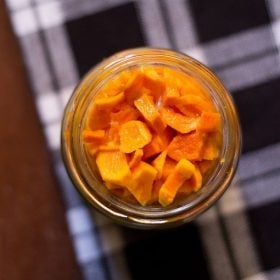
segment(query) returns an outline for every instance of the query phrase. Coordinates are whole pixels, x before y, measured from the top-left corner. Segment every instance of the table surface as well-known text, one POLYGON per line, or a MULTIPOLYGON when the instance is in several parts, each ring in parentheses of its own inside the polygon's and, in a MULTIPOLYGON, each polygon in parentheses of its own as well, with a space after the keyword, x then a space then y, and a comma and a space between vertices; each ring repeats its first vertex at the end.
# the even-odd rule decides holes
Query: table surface
POLYGON ((80 279, 80 273, 76 264, 72 247, 66 224, 63 205, 50 162, 50 156, 47 151, 46 146, 33 101, 18 46, 11 29, 4 3, 0 1, 0 104, 0 217, 0 276, 1 280, 26 279, 68 279, 80 279))

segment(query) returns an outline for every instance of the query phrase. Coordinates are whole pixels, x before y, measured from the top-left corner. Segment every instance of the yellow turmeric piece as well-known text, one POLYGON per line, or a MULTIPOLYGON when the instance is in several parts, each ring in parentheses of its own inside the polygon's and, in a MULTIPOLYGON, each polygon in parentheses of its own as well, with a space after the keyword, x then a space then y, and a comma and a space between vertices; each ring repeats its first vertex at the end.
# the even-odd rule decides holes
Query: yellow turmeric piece
POLYGON ((142 148, 150 142, 152 138, 152 136, 146 124, 140 121, 136 120, 132 120, 132 121, 127 122, 120 127, 119 136, 120 134, 120 151, 124 152, 125 153, 129 153, 141 148, 142 148))
POLYGON ((167 154, 166 150, 165 152, 164 150, 159 156, 155 158, 155 159, 152 163, 153 167, 158 171, 157 179, 161 179, 162 175, 165 162, 167 154))
POLYGON ((119 151, 100 151, 97 156, 96 159, 96 163, 98 167, 101 176, 104 181, 122 186, 126 186, 127 183, 130 178, 130 170, 126 159, 125 154, 119 151))
POLYGON ((127 188, 133 195, 137 200, 143 206, 147 204, 151 198, 152 194, 152 190, 154 181, 157 175, 157 170, 150 165, 142 161, 133 169, 132 170, 132 174, 130 182, 127 186, 127 188))
POLYGON ((143 156, 143 150, 141 149, 139 149, 134 152, 132 157, 129 162, 129 167, 132 168, 138 165, 138 164, 141 160, 143 156))
POLYGON ((195 166, 189 161, 185 159, 181 159, 177 164, 174 169, 172 173, 168 176, 166 180, 161 187, 159 193, 159 201, 162 206, 166 206, 172 203, 179 189, 187 179, 189 179, 193 174, 195 170, 195 166))
POLYGON ((156 131, 162 131, 165 129, 166 125, 162 119, 162 118, 151 98, 145 94, 143 94, 143 95, 134 101, 135 106, 143 116, 151 125, 156 131))

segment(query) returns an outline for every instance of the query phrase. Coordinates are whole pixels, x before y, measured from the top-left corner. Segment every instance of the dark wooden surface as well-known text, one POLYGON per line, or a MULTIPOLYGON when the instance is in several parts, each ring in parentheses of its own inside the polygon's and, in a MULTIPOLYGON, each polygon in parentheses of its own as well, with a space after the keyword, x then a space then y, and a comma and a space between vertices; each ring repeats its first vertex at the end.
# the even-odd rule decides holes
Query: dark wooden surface
POLYGON ((3 1, 0 0, 0 276, 1 280, 66 279, 80 279, 80 274, 75 261, 73 251, 64 216, 64 210, 50 162, 50 158, 48 154, 26 77, 18 46, 12 33, 3 1))

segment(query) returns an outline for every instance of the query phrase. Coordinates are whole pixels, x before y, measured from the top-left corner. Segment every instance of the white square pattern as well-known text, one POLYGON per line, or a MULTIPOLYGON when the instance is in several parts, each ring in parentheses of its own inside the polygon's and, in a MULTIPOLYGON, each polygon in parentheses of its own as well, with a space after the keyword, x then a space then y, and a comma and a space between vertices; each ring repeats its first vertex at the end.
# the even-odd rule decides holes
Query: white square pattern
POLYGON ((48 144, 50 149, 54 150, 58 150, 60 147, 60 143, 61 127, 61 123, 59 120, 58 122, 48 125, 45 128, 45 132, 47 139, 48 144))
POLYGON ((79 262, 84 263, 86 263, 95 259, 99 259, 97 258, 100 257, 101 253, 100 248, 97 242, 97 241, 92 233, 87 233, 89 234, 84 234, 77 236, 74 240, 74 245, 75 249, 79 262))
POLYGON ((38 23, 36 19, 36 16, 33 9, 32 11, 32 8, 26 8, 24 9, 19 11, 13 14, 12 15, 12 20, 15 31, 16 32, 18 36, 23 36, 32 33, 36 32, 38 29, 38 23))
POLYGON ((51 2, 47 3, 43 3, 39 5, 38 5, 37 9, 39 17, 41 27, 44 29, 61 24, 61 22, 62 24, 64 19, 62 10, 59 3, 57 2, 51 2))
POLYGON ((80 206, 80 207, 71 208, 71 209, 67 211, 67 219, 71 234, 74 235, 84 233, 92 229, 92 223, 90 215, 88 210, 84 206, 80 206))
POLYGON ((41 120, 44 124, 48 124, 48 123, 60 120, 62 115, 62 107, 60 103, 59 97, 55 94, 53 93, 49 93, 47 94, 43 94, 38 97, 36 101, 41 120))
POLYGON ((31 4, 31 0, 6 0, 6 2, 10 10, 15 11, 19 9, 25 8, 31 4))

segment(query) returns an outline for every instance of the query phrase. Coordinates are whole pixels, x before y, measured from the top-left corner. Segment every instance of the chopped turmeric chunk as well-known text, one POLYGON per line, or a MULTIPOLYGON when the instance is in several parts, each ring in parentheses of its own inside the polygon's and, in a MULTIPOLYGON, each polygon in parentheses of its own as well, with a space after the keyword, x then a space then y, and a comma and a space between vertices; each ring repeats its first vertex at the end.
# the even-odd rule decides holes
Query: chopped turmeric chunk
POLYGON ((99 170, 101 176, 104 181, 122 186, 126 186, 131 174, 125 155, 125 154, 119 151, 100 151, 97 156, 96 159, 96 163, 99 170))
POLYGON ((165 162, 167 154, 166 150, 165 152, 164 150, 152 163, 152 164, 154 167, 158 172, 157 179, 161 179, 162 175, 165 162))
POLYGON ((128 190, 132 193, 139 203, 144 206, 148 203, 152 196, 152 191, 153 183, 155 179, 157 174, 157 170, 154 167, 142 161, 133 169, 132 170, 132 175, 130 183, 127 186, 128 190))
POLYGON ((221 121, 221 118, 219 113, 207 112, 203 112, 200 117, 197 124, 197 130, 203 132, 214 132, 219 130, 221 121))
POLYGON ((159 179, 155 179, 152 189, 152 193, 150 201, 147 203, 151 204, 159 202, 158 201, 159 196, 159 192, 164 181, 165 180, 159 179))
POLYGON ((120 136, 120 151, 124 152, 125 153, 129 153, 141 148, 142 148, 150 142, 152 138, 152 136, 146 124, 140 121, 130 121, 123 124, 120 128, 119 134, 120 136))
POLYGON ((143 159, 146 159, 154 156, 158 154, 166 148, 166 147, 163 142, 159 135, 155 135, 152 139, 150 143, 143 148, 144 152, 143 159))
POLYGON ((147 66, 146 67, 142 67, 141 70, 144 75, 143 86, 149 89, 154 97, 156 99, 157 99, 161 96, 165 89, 165 84, 162 80, 160 75, 159 74, 155 69, 156 68, 147 66))
POLYGON ((161 111, 162 117, 166 124, 168 125, 172 128, 176 130, 181 133, 188 133, 195 130, 197 125, 197 118, 189 117, 187 117, 179 113, 177 113, 173 110, 170 108, 162 108, 161 111))
POLYGON ((172 203, 179 189, 187 179, 189 179, 193 174, 195 170, 195 166, 189 161, 185 159, 181 159, 177 164, 174 169, 174 170, 167 178, 160 189, 159 194, 159 201, 162 206, 166 206, 172 203))
POLYGON ((202 154, 202 159, 207 160, 214 160, 218 158, 219 154, 219 148, 221 144, 221 136, 219 132, 215 132, 217 133, 210 133, 205 141, 202 154))
POLYGON ((104 97, 96 98, 95 103, 96 108, 99 109, 108 109, 112 108, 123 101, 125 97, 123 92, 122 92, 118 94, 117 95, 108 97, 104 97))
POLYGON ((183 158, 190 160, 201 160, 202 156, 203 148, 205 140, 205 135, 197 132, 193 132, 193 133, 177 135, 171 142, 167 150, 168 156, 173 159, 178 161, 183 158))
POLYGON ((213 111, 213 105, 208 101, 202 97, 191 94, 186 95, 182 96, 176 100, 174 106, 180 111, 187 116, 192 112, 194 114, 199 115, 204 112, 209 112, 213 111))
POLYGON ((169 106, 170 105, 174 105, 178 102, 178 98, 180 98, 180 95, 179 90, 175 89, 177 88, 171 87, 167 87, 166 90, 164 97, 163 95, 163 100, 165 104, 169 106))
POLYGON ((170 143, 173 136, 173 132, 166 128, 163 132, 159 134, 155 134, 152 139, 150 143, 143 148, 144 152, 143 159, 147 159, 157 155, 158 154, 167 148, 168 144, 170 143))
POLYGON ((162 172, 162 179, 164 179, 165 180, 169 175, 170 174, 172 173, 177 163, 176 161, 172 159, 167 156, 165 160, 165 161, 162 172))
POLYGON ((149 92, 143 87, 144 79, 144 75, 141 73, 140 72, 137 76, 135 73, 132 73, 131 77, 128 83, 127 87, 125 91, 125 97, 128 104, 133 105, 133 102, 143 94, 149 92))
POLYGON ((88 128, 94 130, 98 130, 108 128, 110 125, 110 118, 109 111, 104 109, 100 109, 98 108, 94 105, 91 109, 88 116, 87 123, 88 128))
POLYGON ((202 184, 202 176, 200 171, 198 167, 196 167, 193 174, 189 179, 185 181, 181 187, 180 186, 179 192, 184 193, 190 193, 194 191, 196 192, 201 188, 202 184))
POLYGON ((126 103, 123 103, 119 106, 118 111, 114 112, 112 112, 110 116, 111 118, 111 122, 114 123, 123 124, 131 120, 137 120, 140 115, 140 114, 135 108, 130 105, 126 103))
POLYGON ((93 131, 89 130, 84 130, 83 133, 83 138, 86 143, 100 143, 104 141, 105 139, 105 130, 97 130, 93 131))
POLYGON ((130 161, 129 162, 129 167, 132 168, 136 166, 141 160, 143 156, 143 150, 141 149, 139 149, 134 152, 132 157, 130 161))
POLYGON ((165 129, 166 125, 162 119, 155 105, 152 100, 148 95, 144 94, 143 95, 134 101, 135 106, 143 116, 151 125, 156 131, 162 131, 165 129))

